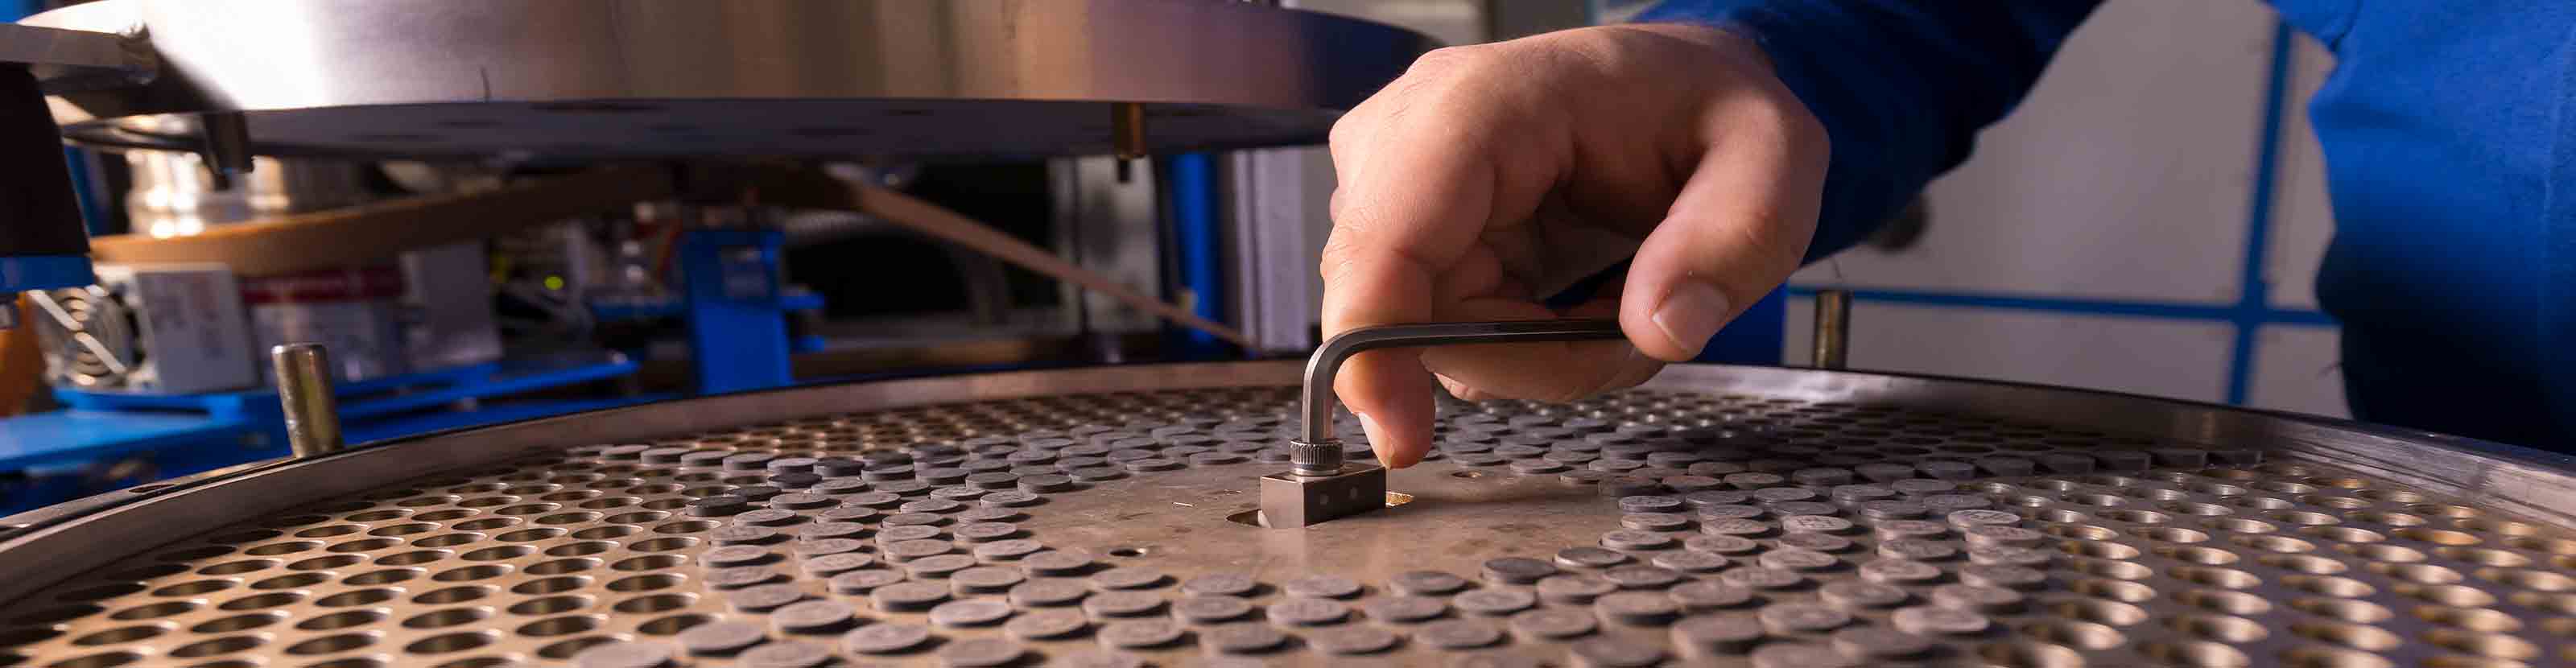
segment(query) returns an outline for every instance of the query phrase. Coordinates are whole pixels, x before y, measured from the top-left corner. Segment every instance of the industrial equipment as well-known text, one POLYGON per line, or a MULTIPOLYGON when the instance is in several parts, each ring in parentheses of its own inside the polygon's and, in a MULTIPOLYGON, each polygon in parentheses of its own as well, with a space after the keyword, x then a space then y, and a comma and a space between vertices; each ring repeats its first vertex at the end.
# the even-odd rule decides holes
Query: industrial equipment
MULTIPOLYGON (((403 251, 491 239, 510 327, 552 340, 600 323, 675 319, 699 397, 628 394, 496 418, 410 412, 638 372, 627 355, 522 374, 499 362, 373 381, 335 370, 356 351, 292 340, 228 368, 274 374, 273 389, 162 397, 60 391, 78 409, 202 413, 166 432, 138 444, 244 438, 270 459, 185 475, 0 517, 0 664, 231 666, 1321 666, 2467 666, 2576 663, 2576 465, 2530 450, 2318 418, 2055 388, 1843 371, 1847 309, 1820 306, 1815 370, 1683 363, 1638 388, 1566 404, 1440 399, 1436 449, 1421 465, 1393 471, 1348 460, 1371 447, 1330 389, 1342 360, 1373 348, 1616 338, 1611 321, 1422 324, 1346 332, 1304 360, 1107 364, 809 384, 791 360, 816 299, 784 278, 782 253, 799 234, 907 234, 989 262, 961 263, 979 330, 1009 321, 1005 264, 1083 291, 1063 304, 1082 323, 1094 299, 1192 331, 1187 345, 1267 352, 1305 326, 1265 304, 1218 308, 1211 300, 1293 293, 1212 275, 1205 258, 1171 260, 1189 298, 1173 300, 1085 261, 1107 232, 1057 229, 1055 251, 897 186, 943 160, 1109 155, 1123 162, 1049 166, 1048 185, 1098 198, 1054 205, 1070 218, 1154 201, 1110 184, 1164 187, 1173 218, 1209 222, 1227 183, 1235 212, 1314 206, 1246 185, 1276 164, 1219 176, 1204 151, 1318 142, 1335 117, 1430 47, 1414 32, 1256 3, 1207 0, 375 0, 99 0, 1 26, 0 62, 32 62, 0 160, 53 161, 57 133, 81 146, 192 153, 217 176, 238 182, 258 157, 452 160, 522 175, 199 234, 0 246, 0 255, 77 258, 80 272, 0 289, 91 288, 83 251, 136 267, 220 255, 242 277, 393 267, 403 251)), ((43 445, 96 424, 55 414, 0 424, 0 442, 43 445)), ((1101 245, 1214 252, 1208 228, 1101 245)), ((17 444, 0 466, 95 456, 17 444)), ((1232 239, 1240 250, 1296 246, 1274 230, 1232 239)), ((407 169, 402 181, 440 182, 440 168, 407 169)), ((160 300, 95 302, 157 312, 160 300)))

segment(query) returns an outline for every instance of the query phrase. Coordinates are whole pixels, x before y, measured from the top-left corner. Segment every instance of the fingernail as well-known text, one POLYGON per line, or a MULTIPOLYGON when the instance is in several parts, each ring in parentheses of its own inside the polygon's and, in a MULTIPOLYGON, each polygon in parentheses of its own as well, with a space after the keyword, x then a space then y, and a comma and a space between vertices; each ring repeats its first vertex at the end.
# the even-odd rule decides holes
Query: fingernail
POLYGON ((1367 434, 1371 447, 1372 454, 1382 466, 1390 469, 1394 468, 1389 458, 1387 449, 1391 446, 1380 427, 1368 414, 1354 411, 1354 414, 1360 422, 1363 430, 1367 434))
POLYGON ((1683 281, 1674 287, 1654 310, 1651 319, 1676 348, 1688 351, 1694 358, 1724 323, 1730 308, 1729 300, 1712 285, 1697 281, 1683 281))

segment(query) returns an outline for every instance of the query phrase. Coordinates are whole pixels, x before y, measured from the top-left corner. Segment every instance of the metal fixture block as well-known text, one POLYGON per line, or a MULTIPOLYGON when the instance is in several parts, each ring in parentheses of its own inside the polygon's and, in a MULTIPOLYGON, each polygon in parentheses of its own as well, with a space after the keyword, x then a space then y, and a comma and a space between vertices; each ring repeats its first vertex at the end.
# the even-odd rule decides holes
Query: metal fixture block
POLYGON ((1299 528, 1384 508, 1386 495, 1386 471, 1382 467, 1368 464, 1346 464, 1336 475, 1308 476, 1285 471, 1263 476, 1259 481, 1261 506, 1265 524, 1272 528, 1299 528))

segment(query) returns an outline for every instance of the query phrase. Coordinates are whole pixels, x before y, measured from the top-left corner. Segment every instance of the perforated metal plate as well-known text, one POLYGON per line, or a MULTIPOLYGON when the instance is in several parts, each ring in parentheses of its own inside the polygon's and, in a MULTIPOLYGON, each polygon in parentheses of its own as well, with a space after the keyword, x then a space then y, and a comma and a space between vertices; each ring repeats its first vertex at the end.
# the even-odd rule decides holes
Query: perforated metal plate
MULTIPOLYGON (((1931 407, 1901 392, 1821 391, 1817 380, 1879 377, 1772 370, 1777 393, 1725 386, 1710 368, 1678 369, 1651 387, 1564 407, 1513 402, 1444 405, 1439 454, 1391 478, 1400 506, 1299 531, 1249 526, 1254 476, 1278 468, 1295 407, 1286 386, 1150 390, 1154 384, 1222 385, 1286 377, 1284 364, 1164 369, 1098 394, 1040 373, 864 395, 886 408, 830 401, 832 388, 648 408, 723 413, 724 402, 843 405, 798 416, 636 439, 655 413, 608 414, 555 423, 549 437, 586 429, 602 437, 535 443, 506 429, 408 443, 344 460, 479 441, 508 456, 454 471, 411 471, 363 490, 170 533, 168 545, 76 543, 103 518, 82 516, 0 546, 0 559, 107 552, 120 558, 15 599, 0 616, 0 646, 19 665, 430 665, 1586 665, 2413 666, 2562 665, 2576 660, 2576 534, 2556 523, 2511 514, 2477 488, 2393 479, 2365 457, 2337 464, 2288 434, 2207 442, 1931 407), (952 402, 959 386, 967 396, 1044 395, 952 402)), ((216 482, 92 516, 163 512, 246 483, 216 482)), ((2423 469, 2471 454, 2425 444, 2423 469)), ((269 472, 330 487, 311 465, 269 472)))

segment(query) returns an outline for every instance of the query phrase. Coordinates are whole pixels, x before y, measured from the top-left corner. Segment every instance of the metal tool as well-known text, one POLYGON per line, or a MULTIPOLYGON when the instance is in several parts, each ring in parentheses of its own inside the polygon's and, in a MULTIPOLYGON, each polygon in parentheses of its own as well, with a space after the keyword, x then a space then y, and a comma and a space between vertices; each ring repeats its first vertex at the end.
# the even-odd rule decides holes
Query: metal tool
POLYGON ((294 343, 272 347, 271 355, 278 393, 291 450, 298 457, 313 457, 339 451, 344 445, 333 387, 333 370, 327 350, 319 343, 294 343))
POLYGON ((1358 19, 1244 3, 1111 0, 756 0, 676 4, 654 0, 386 0, 355 5, 331 0, 105 0, 48 11, 25 20, 32 25, 134 35, 172 70, 147 85, 70 94, 58 108, 68 138, 98 145, 209 152, 218 167, 246 165, 233 155, 514 156, 553 158, 735 154, 997 156, 1132 154, 1319 143, 1337 118, 1437 44, 1418 33, 1358 19), (1138 125, 1112 119, 1150 120, 1152 131, 1122 145, 1114 138, 1138 125), (206 114, 218 130, 208 143, 206 114), (496 16, 515 28, 496 31, 496 16))
POLYGON ((1334 414, 1337 403, 1334 386, 1339 367, 1354 354, 1382 348, 1445 345, 1550 342, 1615 339, 1623 335, 1617 320, 1583 319, 1579 320, 1511 321, 1398 325, 1365 328, 1344 332, 1325 342, 1309 359, 1304 380, 1301 436, 1288 444, 1290 470, 1260 478, 1263 519, 1268 526, 1283 528, 1302 527, 1383 507, 1385 487, 1385 469, 1374 465, 1345 463, 1344 444, 1335 437, 1334 414))
POLYGON ((1829 289, 1816 292, 1814 296, 1814 309, 1812 355, 1812 366, 1820 369, 1839 370, 1848 366, 1848 344, 1851 301, 1847 290, 1829 289))

